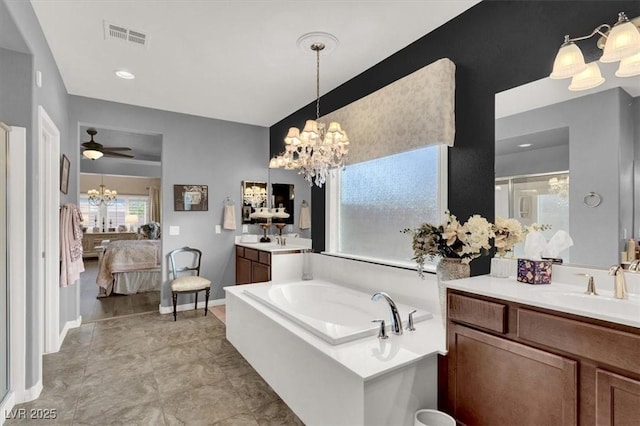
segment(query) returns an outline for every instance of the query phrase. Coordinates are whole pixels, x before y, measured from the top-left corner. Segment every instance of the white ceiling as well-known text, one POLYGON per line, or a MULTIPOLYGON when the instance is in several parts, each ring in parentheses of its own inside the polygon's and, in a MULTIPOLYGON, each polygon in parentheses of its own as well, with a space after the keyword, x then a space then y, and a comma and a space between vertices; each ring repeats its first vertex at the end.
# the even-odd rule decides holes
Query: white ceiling
POLYGON ((339 39, 339 46, 329 55, 321 56, 321 94, 328 92, 418 39, 479 2, 475 0, 354 0, 347 1, 218 0, 31 0, 69 94, 262 126, 270 126, 315 99, 315 56, 297 48, 296 41, 301 35, 313 31, 329 32, 339 39), (104 21, 145 33, 148 37, 148 47, 140 47, 104 38, 104 21), (114 76, 115 69, 128 69, 138 77, 134 80, 122 80, 114 76))

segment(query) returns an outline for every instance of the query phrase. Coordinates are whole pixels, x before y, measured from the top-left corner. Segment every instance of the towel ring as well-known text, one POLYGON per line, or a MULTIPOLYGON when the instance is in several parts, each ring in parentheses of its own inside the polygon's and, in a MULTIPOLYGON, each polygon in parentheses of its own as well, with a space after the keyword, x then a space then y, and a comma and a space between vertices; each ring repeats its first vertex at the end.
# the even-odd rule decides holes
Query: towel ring
POLYGON ((592 208, 598 207, 602 202, 602 196, 599 194, 595 192, 589 192, 584 198, 583 202, 587 207, 592 208))

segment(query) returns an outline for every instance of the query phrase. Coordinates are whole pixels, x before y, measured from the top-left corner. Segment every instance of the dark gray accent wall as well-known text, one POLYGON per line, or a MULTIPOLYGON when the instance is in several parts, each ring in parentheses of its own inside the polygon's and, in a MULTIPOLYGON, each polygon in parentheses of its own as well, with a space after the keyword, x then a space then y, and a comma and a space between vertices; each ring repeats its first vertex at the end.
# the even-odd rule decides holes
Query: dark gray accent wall
MULTIPOLYGON (((41 376, 38 348, 38 333, 41 321, 38 312, 40 298, 36 262, 41 258, 37 250, 38 222, 37 213, 38 200, 37 181, 38 159, 37 122, 38 106, 42 106, 51 118, 60 132, 60 145, 61 153, 66 153, 72 162, 77 159, 70 150, 67 128, 67 92, 50 50, 30 2, 2 0, 2 12, 6 11, 11 22, 12 34, 8 35, 2 32, 3 40, 0 45, 11 45, 15 48, 28 51, 31 59, 31 66, 23 69, 21 76, 0 74, 1 86, 16 85, 25 89, 20 99, 28 101, 28 116, 24 116, 25 112, 21 101, 14 106, 2 107, 11 110, 10 114, 15 114, 16 122, 9 124, 27 127, 27 186, 29 195, 27 199, 27 232, 26 239, 27 253, 26 300, 27 306, 26 367, 26 384, 27 388, 36 384, 41 376), (40 89, 34 85, 36 71, 41 71, 43 84, 40 89), (28 79, 29 90, 24 86, 28 79), (19 35, 19 42, 15 39, 19 35)), ((77 319, 79 311, 76 300, 76 286, 71 286, 60 290, 60 330, 67 321, 77 319)), ((69 195, 77 191, 77 174, 72 171, 69 184, 69 195)), ((74 196, 61 194, 61 203, 75 201, 74 196)), ((17 60, 15 55, 12 60, 17 60)))
MULTIPOLYGON (((162 250, 164 260, 170 250, 184 246, 196 247, 203 251, 202 274, 213 281, 212 299, 224 298, 222 287, 235 284, 235 259, 234 238, 241 233, 240 212, 241 208, 240 185, 242 180, 268 181, 269 152, 267 128, 139 107, 75 96, 69 96, 69 127, 72 131, 70 138, 79 144, 80 139, 79 130, 80 124, 90 123, 111 128, 124 128, 134 132, 158 134, 162 136, 162 250), (173 188, 175 184, 188 184, 209 185, 209 211, 188 212, 174 211, 173 198, 173 188), (228 195, 235 202, 237 230, 215 234, 215 225, 222 225, 223 202, 228 195), (170 226, 179 226, 180 234, 176 236, 169 235, 170 226)), ((168 266, 166 260, 163 266, 163 277, 162 306, 171 306, 168 284, 168 266)), ((187 303, 187 296, 178 303, 187 303)), ((132 174, 136 165, 131 165, 132 174)))
MULTIPOLYGON (((548 76, 551 71, 554 58, 565 34, 590 34, 594 27, 604 22, 614 23, 619 11, 626 11, 629 16, 640 16, 640 2, 636 1, 484 1, 325 95, 321 99, 322 113, 326 114, 365 96, 443 57, 451 59, 456 65, 456 130, 455 147, 449 151, 448 190, 449 209, 461 219, 476 213, 489 218, 494 216, 494 98, 496 93, 548 76)), ((302 126, 306 118, 314 116, 314 104, 311 103, 270 127, 271 154, 275 155, 283 150, 283 139, 289 126, 302 126)), ((321 251, 325 248, 324 230, 325 216, 324 189, 313 188, 312 231, 314 250, 321 251)), ((601 55, 593 39, 580 45, 588 62, 597 59, 601 55)), ((472 275, 489 272, 489 257, 483 257, 471 263, 472 275)))

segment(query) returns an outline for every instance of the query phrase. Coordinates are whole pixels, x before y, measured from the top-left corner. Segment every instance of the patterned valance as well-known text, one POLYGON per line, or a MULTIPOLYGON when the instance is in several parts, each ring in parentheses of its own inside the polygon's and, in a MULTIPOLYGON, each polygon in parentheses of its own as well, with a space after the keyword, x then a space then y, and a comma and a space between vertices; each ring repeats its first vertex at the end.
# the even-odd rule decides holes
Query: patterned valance
POLYGON ((428 145, 441 144, 453 146, 455 134, 455 64, 447 58, 443 58, 358 100, 322 117, 321 121, 328 125, 330 121, 337 121, 348 134, 350 141, 347 163, 351 164, 400 153, 428 145))

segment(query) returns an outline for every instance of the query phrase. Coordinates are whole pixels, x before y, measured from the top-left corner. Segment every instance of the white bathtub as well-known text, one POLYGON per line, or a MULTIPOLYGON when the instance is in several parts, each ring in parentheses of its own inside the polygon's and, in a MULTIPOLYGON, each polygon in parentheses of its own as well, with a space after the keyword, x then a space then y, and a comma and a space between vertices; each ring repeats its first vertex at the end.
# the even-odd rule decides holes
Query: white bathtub
MULTIPOLYGON (((274 310, 332 345, 337 345, 364 337, 378 334, 378 323, 371 323, 375 319, 385 319, 389 330, 389 306, 385 300, 372 301, 369 294, 319 280, 315 280, 265 286, 259 286, 244 290, 244 294, 274 310)), ((402 304, 396 303, 402 319, 404 328, 410 311, 416 309, 413 322, 417 322, 432 318, 432 314, 426 311, 402 304)))

